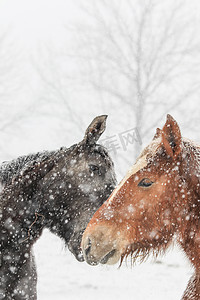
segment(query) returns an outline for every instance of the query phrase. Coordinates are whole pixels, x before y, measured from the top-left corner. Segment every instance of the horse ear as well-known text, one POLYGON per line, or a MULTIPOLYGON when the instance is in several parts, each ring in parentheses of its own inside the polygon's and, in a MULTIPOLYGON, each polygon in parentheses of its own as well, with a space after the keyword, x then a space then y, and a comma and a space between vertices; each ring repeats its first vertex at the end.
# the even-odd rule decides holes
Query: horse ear
POLYGON ((159 128, 157 128, 156 131, 155 136, 154 134, 153 140, 157 139, 162 133, 162 130, 159 128))
POLYGON ((103 116, 98 116, 95 118, 94 119, 88 127, 85 133, 85 136, 83 141, 90 145, 92 145, 96 143, 102 134, 105 130, 106 126, 106 123, 107 115, 101 115, 103 116))
POLYGON ((180 129, 177 123, 172 116, 168 114, 166 122, 162 130, 162 142, 167 153, 169 155, 173 158, 175 159, 181 151, 181 141, 182 141, 180 129))

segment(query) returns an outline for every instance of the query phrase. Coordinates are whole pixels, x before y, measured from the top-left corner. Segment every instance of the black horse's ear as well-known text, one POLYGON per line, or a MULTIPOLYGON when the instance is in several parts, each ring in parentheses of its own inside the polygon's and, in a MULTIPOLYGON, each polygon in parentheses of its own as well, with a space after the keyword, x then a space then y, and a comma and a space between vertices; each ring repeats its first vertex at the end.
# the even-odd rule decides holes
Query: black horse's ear
POLYGON ((85 133, 85 136, 83 141, 90 145, 94 145, 98 140, 102 134, 105 130, 106 126, 106 123, 107 115, 103 115, 95 118, 94 119, 88 127, 85 133))

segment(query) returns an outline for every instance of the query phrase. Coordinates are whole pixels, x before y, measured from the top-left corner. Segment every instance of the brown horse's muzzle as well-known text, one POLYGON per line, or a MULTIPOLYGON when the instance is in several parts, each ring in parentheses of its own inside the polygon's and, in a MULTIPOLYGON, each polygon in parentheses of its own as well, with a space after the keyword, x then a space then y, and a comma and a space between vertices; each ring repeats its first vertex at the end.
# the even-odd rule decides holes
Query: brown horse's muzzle
POLYGON ((84 257, 87 263, 94 266, 100 263, 103 264, 110 264, 110 265, 114 264, 118 262, 121 256, 121 247, 119 244, 119 239, 116 238, 116 234, 117 232, 106 226, 100 225, 96 225, 92 231, 92 226, 86 229, 85 233, 84 233, 81 245, 84 257))

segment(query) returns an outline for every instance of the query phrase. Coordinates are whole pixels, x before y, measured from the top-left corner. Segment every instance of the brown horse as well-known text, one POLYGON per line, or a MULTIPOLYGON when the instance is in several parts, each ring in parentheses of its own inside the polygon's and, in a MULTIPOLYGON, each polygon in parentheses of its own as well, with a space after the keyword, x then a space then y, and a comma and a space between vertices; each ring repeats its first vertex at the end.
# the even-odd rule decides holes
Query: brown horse
POLYGON ((186 300, 200 300, 200 147, 191 141, 182 138, 178 124, 169 114, 162 130, 158 129, 151 144, 145 148, 132 168, 107 200, 94 215, 87 227, 83 236, 82 243, 85 258, 88 263, 95 266, 99 263, 115 264, 121 257, 121 261, 130 254, 134 260, 140 258, 142 261, 152 253, 155 256, 165 251, 175 238, 185 252, 195 269, 195 273, 190 281, 182 299, 186 300))

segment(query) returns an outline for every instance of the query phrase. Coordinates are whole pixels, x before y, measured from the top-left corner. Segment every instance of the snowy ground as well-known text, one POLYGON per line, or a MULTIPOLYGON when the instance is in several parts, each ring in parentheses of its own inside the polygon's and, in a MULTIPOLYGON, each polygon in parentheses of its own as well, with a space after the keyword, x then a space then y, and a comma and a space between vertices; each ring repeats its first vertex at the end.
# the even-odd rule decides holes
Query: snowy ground
POLYGON ((66 299, 75 300, 85 299, 89 300, 91 299, 100 300, 115 299, 119 300, 123 299, 152 300, 176 300, 180 299, 185 288, 188 280, 192 273, 192 270, 182 252, 176 247, 169 251, 168 254, 154 262, 150 260, 142 264, 131 268, 129 264, 124 264, 119 270, 117 265, 113 266, 102 266, 92 267, 84 263, 77 262, 74 257, 64 246, 63 242, 46 230, 35 246, 35 251, 38 273, 38 300, 62 300, 66 299))

